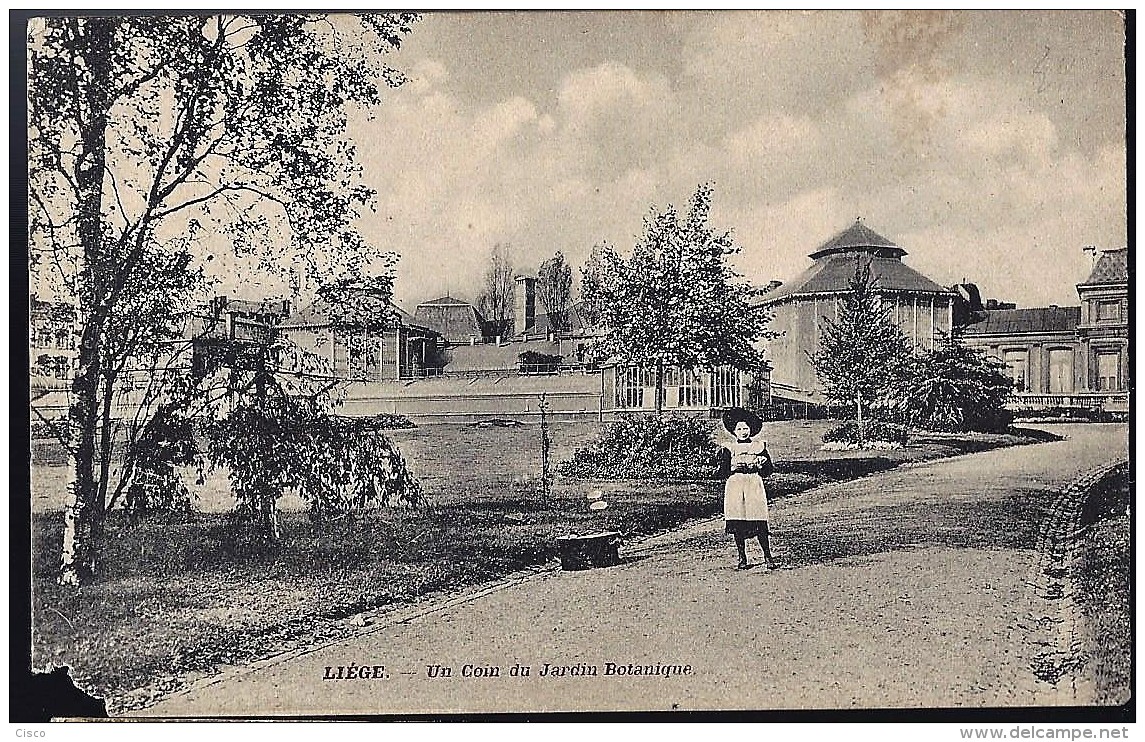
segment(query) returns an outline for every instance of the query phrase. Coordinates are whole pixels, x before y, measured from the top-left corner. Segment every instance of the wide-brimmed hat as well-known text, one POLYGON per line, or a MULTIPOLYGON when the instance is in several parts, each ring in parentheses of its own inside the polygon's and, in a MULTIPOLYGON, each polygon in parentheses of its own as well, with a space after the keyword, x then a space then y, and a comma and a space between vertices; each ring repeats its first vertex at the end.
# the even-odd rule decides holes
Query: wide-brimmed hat
POLYGON ((723 425, 728 432, 734 435, 735 428, 740 421, 747 422, 752 438, 762 430, 763 421, 757 415, 743 408, 732 408, 725 411, 722 416, 722 421, 723 425))

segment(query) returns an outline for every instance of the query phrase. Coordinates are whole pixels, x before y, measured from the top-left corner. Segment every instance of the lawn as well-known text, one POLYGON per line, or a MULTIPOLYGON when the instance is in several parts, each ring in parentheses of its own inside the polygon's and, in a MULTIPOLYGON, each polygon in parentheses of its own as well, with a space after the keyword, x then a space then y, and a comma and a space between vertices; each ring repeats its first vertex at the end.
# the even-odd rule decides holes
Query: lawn
MULTIPOLYGON (((195 489, 201 511, 182 515, 156 515, 135 524, 114 516, 100 581, 73 593, 54 583, 62 534, 62 468, 49 449, 36 451, 33 481, 34 652, 37 669, 67 663, 83 685, 108 698, 112 713, 139 705, 180 685, 187 677, 355 631, 350 617, 367 610, 399 605, 429 594, 459 591, 556 558, 556 536, 615 529, 629 537, 652 533, 720 512, 719 482, 557 480, 552 496, 546 500, 538 493, 539 429, 534 423, 517 429, 438 425, 391 432, 426 491, 431 506, 417 511, 386 507, 316 524, 300 509, 282 514, 282 541, 273 547, 253 539, 229 516, 225 477, 217 472, 195 489), (601 512, 588 510, 586 493, 600 489, 610 506, 601 512)), ((820 451, 820 435, 832 423, 798 421, 767 424, 765 431, 778 467, 768 484, 772 497, 783 497, 821 484, 882 471, 901 463, 1035 441, 1025 436, 935 436, 919 439, 906 449, 869 453, 820 451)), ((564 460, 600 430, 594 423, 561 423, 552 429, 554 461, 564 460)))

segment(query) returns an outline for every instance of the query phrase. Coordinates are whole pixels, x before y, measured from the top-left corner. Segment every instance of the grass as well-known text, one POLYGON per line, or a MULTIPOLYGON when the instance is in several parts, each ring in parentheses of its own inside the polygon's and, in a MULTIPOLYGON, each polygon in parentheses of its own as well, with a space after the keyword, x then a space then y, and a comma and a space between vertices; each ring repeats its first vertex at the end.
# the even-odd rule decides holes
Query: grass
MULTIPOLYGON (((446 425, 390 431, 427 491, 431 506, 418 512, 394 507, 367 511, 326 523, 314 523, 303 511, 283 512, 281 542, 271 545, 251 537, 245 525, 229 516, 225 476, 215 472, 197 491, 202 512, 152 516, 138 523, 113 516, 99 581, 76 592, 59 587, 54 580, 62 538, 61 474, 46 453, 34 465, 33 567, 33 642, 36 667, 69 664, 80 684, 109 699, 109 709, 118 712, 178 686, 183 676, 253 659, 351 632, 345 618, 370 609, 401 604, 431 593, 459 591, 556 558, 556 536, 615 529, 629 537, 664 530, 694 518, 717 515, 722 503, 719 482, 558 480, 549 500, 538 495, 539 433, 537 426, 483 429, 446 425), (599 489, 610 506, 601 512, 588 510, 587 493, 599 489)), ((768 485, 772 497, 782 497, 828 482, 868 475, 908 462, 1033 441, 1023 436, 937 436, 919 439, 905 449, 870 453, 820 451, 820 437, 830 421, 796 421, 770 424, 764 431, 778 466, 768 485)), ((565 422, 553 427, 554 461, 565 460, 597 434, 598 424, 565 422)))
POLYGON ((1121 705, 1130 701, 1132 672, 1132 617, 1130 531, 1131 484, 1127 465, 1123 465, 1101 480, 1091 493, 1082 514, 1082 524, 1087 526, 1081 546, 1081 558, 1076 577, 1082 614, 1082 652, 1088 661, 1084 670, 1091 676, 1096 692, 1096 705, 1121 705))

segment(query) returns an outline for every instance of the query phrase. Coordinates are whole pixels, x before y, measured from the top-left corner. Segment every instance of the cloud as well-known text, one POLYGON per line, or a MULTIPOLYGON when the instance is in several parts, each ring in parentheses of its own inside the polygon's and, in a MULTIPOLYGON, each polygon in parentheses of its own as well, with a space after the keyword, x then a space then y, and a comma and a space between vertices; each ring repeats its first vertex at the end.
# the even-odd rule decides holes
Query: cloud
MULTIPOLYGON (((435 56, 410 65, 412 83, 395 92, 373 122, 358 122, 368 176, 379 188, 378 214, 362 224, 371 239, 401 252, 398 297, 410 304, 445 291, 474 298, 486 255, 495 242, 511 242, 520 270, 530 271, 559 249, 576 265, 602 239, 630 249, 651 205, 683 204, 699 181, 715 183, 714 223, 733 230, 743 251, 735 261, 752 281, 788 280, 809 264, 806 255, 858 216, 909 251, 907 262, 941 283, 977 279, 987 292, 1030 304, 1069 301, 1086 267, 1081 244, 1124 245, 1126 204, 1124 143, 1107 132, 1079 132, 1070 103, 1041 99, 1024 66, 1039 41, 1018 37, 1009 46, 977 16, 866 16, 850 13, 699 14, 680 48, 665 50, 664 63, 640 65, 620 57, 560 71, 550 90, 521 88, 492 98, 464 97, 455 89, 462 75, 435 56)), ((1054 85, 1081 89, 1070 68, 1054 66, 1054 85)))
POLYGON ((515 97, 479 112, 474 121, 474 139, 485 147, 495 148, 504 140, 517 134, 528 124, 538 122, 537 108, 530 102, 520 97, 515 97))
POLYGON ((417 93, 426 93, 450 79, 448 70, 443 63, 435 59, 426 58, 417 61, 407 73, 407 86, 417 93))

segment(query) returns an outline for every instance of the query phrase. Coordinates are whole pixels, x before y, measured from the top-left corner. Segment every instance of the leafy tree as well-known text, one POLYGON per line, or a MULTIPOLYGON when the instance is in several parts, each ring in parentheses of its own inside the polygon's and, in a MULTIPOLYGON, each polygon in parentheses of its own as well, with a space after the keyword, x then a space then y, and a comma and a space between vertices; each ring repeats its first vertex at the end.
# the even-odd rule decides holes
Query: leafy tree
MULTIPOLYGON (((99 480, 100 410, 106 399, 109 336, 124 303, 164 264, 175 277, 181 272, 173 236, 199 240, 195 254, 210 258, 224 240, 235 253, 269 271, 297 270, 309 276, 360 268, 379 256, 355 229, 356 219, 372 199, 346 132, 349 108, 379 104, 383 86, 400 84, 401 76, 380 60, 409 31, 414 15, 245 15, 54 17, 32 20, 29 29, 29 188, 33 270, 57 269, 60 290, 74 306, 77 357, 68 427, 70 480, 67 497, 61 580, 70 585, 88 580, 95 571, 106 503, 99 480)), ((136 314, 125 329, 142 320, 160 328, 168 317, 136 314)))
POLYGON ((379 275, 343 277, 324 284, 317 290, 314 306, 320 309, 329 317, 330 326, 335 332, 352 333, 379 333, 393 328, 395 323, 392 306, 393 278, 392 272, 379 275))
POLYGON ((889 386, 901 378, 911 357, 911 349, 907 339, 892 317, 893 306, 882 301, 871 273, 870 260, 859 256, 856 260, 856 268, 836 319, 823 318, 819 350, 809 355, 828 399, 838 404, 854 406, 856 422, 861 433, 864 420, 864 409, 868 409, 889 386))
POLYGON ((1012 415, 1004 408, 1013 391, 1013 382, 1004 372, 1005 364, 990 358, 982 351, 968 346, 957 337, 941 334, 931 349, 923 351, 912 358, 904 374, 889 387, 887 398, 891 408, 904 422, 925 429, 954 432, 975 431, 989 432, 1003 430, 1009 425, 1012 415))
POLYGON ((550 326, 553 331, 565 331, 569 329, 568 308, 571 300, 572 278, 572 269, 566 262, 562 252, 558 251, 553 257, 542 262, 538 272, 537 295, 549 316, 550 326))
POLYGON ((255 371, 241 401, 220 419, 211 424, 208 431, 208 456, 214 466, 226 466, 239 513, 251 520, 262 537, 272 542, 279 539, 277 503, 287 487, 294 487, 310 508, 311 516, 316 520, 372 505, 385 505, 394 502, 415 506, 423 502, 422 492, 393 443, 382 432, 381 421, 339 418, 328 413, 324 389, 303 393, 267 367, 255 371))
POLYGON ((730 269, 727 258, 739 251, 730 232, 717 232, 709 224, 712 188, 701 184, 690 198, 688 211, 682 216, 670 204, 664 211, 653 210, 645 220, 644 232, 629 257, 623 257, 607 244, 600 251, 599 284, 590 286, 586 301, 598 307, 605 334, 598 346, 598 353, 622 363, 656 368, 656 412, 662 413, 665 365, 696 369, 728 365, 750 372, 757 370, 762 360, 755 343, 774 334, 767 331, 768 316, 748 304, 752 288, 730 269))
POLYGON ((603 268, 601 256, 603 245, 594 245, 590 254, 581 269, 581 277, 580 292, 581 304, 579 313, 585 324, 594 328, 600 320, 602 311, 599 303, 601 295, 600 287, 601 275, 603 268))
POLYGON ((489 265, 484 275, 484 289, 478 301, 478 310, 491 327, 491 334, 501 336, 511 335, 514 313, 515 285, 514 269, 511 261, 509 244, 497 243, 491 251, 489 265))
POLYGON ((186 416, 179 403, 168 403, 159 406, 158 410, 146 420, 140 431, 129 439, 126 454, 133 469, 132 476, 120 479, 126 492, 125 508, 135 515, 151 509, 188 509, 191 505, 191 495, 175 467, 197 464, 199 460, 193 420, 186 416))

